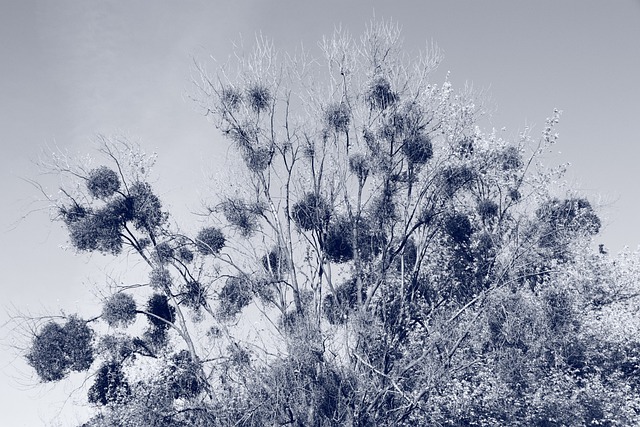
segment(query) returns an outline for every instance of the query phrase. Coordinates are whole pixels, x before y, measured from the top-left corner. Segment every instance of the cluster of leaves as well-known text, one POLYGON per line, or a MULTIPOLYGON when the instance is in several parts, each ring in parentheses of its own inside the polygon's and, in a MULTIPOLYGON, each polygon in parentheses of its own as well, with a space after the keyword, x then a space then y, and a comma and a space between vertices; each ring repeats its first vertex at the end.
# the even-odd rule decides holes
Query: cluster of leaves
POLYGON ((154 293, 147 302, 146 310, 150 328, 147 332, 147 336, 150 342, 155 345, 162 345, 166 343, 167 339, 167 331, 175 321, 176 308, 169 304, 168 298, 165 294, 159 293, 154 293))
POLYGON ((235 316, 252 301, 253 294, 250 281, 246 278, 242 277, 231 277, 226 280, 225 284, 220 291, 218 297, 220 305, 220 314, 224 317, 230 318, 235 316))
POLYGON ((102 319, 111 326, 127 326, 134 322, 136 317, 137 311, 136 303, 133 297, 126 293, 116 293, 105 302, 103 306, 102 319))
POLYGON ((63 206, 58 210, 69 230, 71 244, 78 250, 87 252, 96 251, 117 255, 122 251, 123 241, 133 243, 133 237, 127 228, 127 224, 131 223, 135 229, 153 233, 166 219, 166 214, 162 212, 162 206, 157 196, 153 193, 149 184, 145 182, 136 182, 129 186, 126 194, 119 192, 120 182, 116 173, 104 165, 89 172, 89 177, 86 184, 89 194, 97 199, 103 200, 103 205, 98 207, 88 206, 83 206, 74 201, 70 207, 63 206))
POLYGON ((199 252, 205 255, 214 255, 220 252, 220 250, 224 247, 226 240, 222 232, 217 227, 208 227, 202 229, 198 234, 195 240, 196 242, 196 246, 199 252))
POLYGON ((93 337, 93 332, 82 319, 72 316, 66 322, 63 326, 54 321, 48 322, 34 337, 31 348, 26 356, 28 363, 33 367, 40 378, 46 382, 62 380, 70 371, 84 371, 89 369, 94 359, 92 343, 93 337))
MULTIPOLYGON (((328 321, 332 324, 344 324, 347 320, 350 312, 358 306, 358 291, 357 280, 351 279, 337 286, 334 293, 326 296, 323 302, 323 312, 328 321)), ((361 298, 366 299, 366 289, 361 289, 361 298)))
POLYGON ((103 365, 98 369, 95 380, 88 392, 88 398, 89 402, 97 404, 106 405, 110 403, 116 403, 125 400, 130 393, 130 388, 120 365, 112 362, 103 365))

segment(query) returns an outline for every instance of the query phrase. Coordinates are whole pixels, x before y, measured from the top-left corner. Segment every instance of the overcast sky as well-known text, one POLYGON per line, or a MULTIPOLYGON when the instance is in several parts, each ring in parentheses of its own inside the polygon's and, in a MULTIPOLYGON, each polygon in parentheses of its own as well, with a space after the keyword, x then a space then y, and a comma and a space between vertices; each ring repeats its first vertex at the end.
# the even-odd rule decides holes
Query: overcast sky
MULTIPOLYGON (((92 313, 93 285, 122 264, 97 257, 90 259, 59 248, 67 239, 59 224, 49 224, 47 212, 37 212, 18 220, 36 206, 37 193, 24 179, 39 178, 32 163, 43 146, 56 144, 75 152, 90 152, 94 134, 124 132, 140 139, 146 149, 159 152, 157 187, 166 204, 185 211, 198 206, 205 177, 224 162, 225 144, 185 95, 189 92, 193 58, 205 61, 211 56, 225 61, 234 40, 251 40, 257 31, 274 40, 276 46, 289 51, 302 43, 312 50, 321 36, 340 24, 357 36, 373 16, 395 19, 402 27, 407 50, 416 51, 432 38, 446 54, 438 75, 448 72, 455 88, 468 82, 480 89, 488 89, 496 110, 486 123, 514 135, 530 124, 538 134, 555 107, 564 111, 559 129, 561 138, 551 162, 572 162, 569 180, 579 192, 602 204, 601 212, 605 225, 600 241, 613 251, 640 244, 638 221, 640 170, 637 166, 640 156, 640 0, 432 1, 261 0, 163 1, 0 0, 0 188, 4 208, 0 214, 3 323, 12 306, 35 312, 64 310, 92 313)), ((24 364, 11 358, 9 329, 2 328, 0 379, 1 424, 9 426, 73 425, 74 400, 83 400, 82 394, 65 403, 64 397, 73 387, 40 387, 24 364), (62 409, 60 424, 46 424, 62 409)))

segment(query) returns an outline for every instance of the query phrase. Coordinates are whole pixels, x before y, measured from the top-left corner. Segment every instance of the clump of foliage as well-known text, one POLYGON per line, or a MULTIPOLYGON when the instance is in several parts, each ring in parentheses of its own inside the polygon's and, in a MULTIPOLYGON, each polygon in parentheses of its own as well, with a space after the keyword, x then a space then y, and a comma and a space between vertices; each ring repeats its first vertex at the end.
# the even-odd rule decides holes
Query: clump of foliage
POLYGON ((360 181, 365 181, 367 178, 371 170, 371 166, 369 160, 366 156, 360 153, 356 153, 349 158, 349 169, 352 173, 356 175, 360 181))
POLYGON ((274 153, 272 147, 246 147, 243 152, 243 157, 248 168, 252 171, 257 173, 262 172, 268 168, 271 163, 274 153))
POLYGON ((147 317, 150 323, 155 327, 163 329, 167 329, 171 323, 175 322, 175 308, 169 304, 167 296, 162 294, 156 293, 148 300, 146 310, 147 308, 147 317))
POLYGON ((48 382, 61 380, 71 371, 84 371, 89 369, 94 359, 92 346, 93 332, 82 319, 72 316, 62 327, 54 321, 49 322, 35 335, 30 349, 26 356, 27 361, 36 371, 38 375, 43 381, 48 382))
POLYGON ((277 278, 281 277, 286 271, 288 267, 288 263, 286 253, 283 252, 282 248, 274 248, 261 258, 262 265, 265 271, 277 278))
POLYGON ((199 364, 193 360, 189 352, 184 349, 171 357, 171 363, 165 375, 170 379, 168 386, 171 394, 174 399, 188 399, 196 397, 203 391, 204 387, 203 381, 200 377, 200 371, 199 364))
POLYGON ((205 287, 199 282, 195 280, 191 280, 186 283, 185 287, 185 291, 183 294, 183 303, 189 307, 197 309, 207 304, 207 293, 205 287))
POLYGON ((89 172, 89 175, 86 183, 89 194, 96 198, 105 199, 113 195, 120 187, 120 181, 116 172, 105 166, 102 166, 89 172))
POLYGON ((305 231, 316 230, 321 230, 325 227, 329 220, 331 212, 329 205, 321 196, 314 193, 306 193, 302 199, 293 205, 291 215, 292 218, 299 227, 305 231))
MULTIPOLYGON (((323 303, 323 312, 328 321, 332 324, 343 324, 346 322, 350 312, 358 306, 358 291, 357 280, 351 279, 335 287, 335 293, 325 296, 323 303)), ((361 298, 366 298, 366 289, 361 289, 361 298)))
POLYGON ((131 213, 126 213, 132 217, 134 226, 139 230, 146 230, 150 231, 156 229, 166 218, 162 211, 162 206, 158 197, 153 193, 150 185, 145 182, 136 182, 129 188, 129 196, 125 201, 125 205, 131 213))
POLYGON ((102 319, 111 326, 127 326, 134 322, 137 314, 137 308, 135 300, 132 296, 126 293, 121 292, 113 295, 108 299, 105 302, 103 306, 102 319))
POLYGON ((159 263, 166 264, 170 262, 174 256, 175 253, 174 250, 168 242, 162 242, 157 244, 155 248, 155 255, 159 263))
POLYGON ((226 240, 222 232, 217 227, 206 227, 199 232, 195 240, 197 249, 201 254, 208 255, 213 255, 218 254, 225 244, 226 240))
POLYGON ((429 137, 420 133, 418 134, 409 136, 403 143, 403 151, 409 162, 416 165, 422 165, 432 158, 433 154, 433 150, 431 141, 429 137))
POLYGON ((191 263, 192 262, 194 258, 194 254, 188 247, 184 246, 181 246, 177 249, 176 254, 179 260, 187 264, 191 263))
POLYGON ((328 106, 325 112, 325 118, 326 124, 328 128, 336 132, 347 132, 351 121, 351 114, 348 107, 346 103, 341 102, 339 103, 335 103, 328 106))
POLYGON ((444 229, 446 233, 452 240, 455 244, 465 244, 469 243, 471 235, 473 231, 471 222, 468 216, 462 213, 456 213, 447 217, 444 222, 444 229))
POLYGON ((258 226, 259 216, 263 211, 262 207, 255 205, 250 205, 240 199, 227 199, 221 204, 222 212, 229 223, 238 229, 243 237, 249 237, 255 232, 258 226))
POLYGON ((475 178, 475 173, 471 168, 465 165, 458 166, 452 166, 445 169, 441 172, 442 180, 442 191, 446 196, 451 197, 457 192, 466 186, 470 185, 475 178))
POLYGON ((370 105, 372 109, 384 110, 396 103, 398 95, 392 91, 390 81, 381 76, 373 80, 369 89, 368 98, 370 105))
POLYGON ((243 308, 250 304, 253 294, 252 296, 251 284, 247 279, 239 277, 231 277, 226 280, 225 284, 220 291, 218 297, 220 304, 220 312, 223 317, 228 318, 232 318, 241 312, 243 308))
POLYGON ((101 405, 105 405, 125 400, 130 393, 130 388, 120 365, 113 362, 102 365, 98 370, 93 384, 88 392, 88 398, 89 402, 101 405))
POLYGON ((161 290, 170 289, 171 285, 173 281, 171 274, 169 270, 163 266, 156 268, 152 269, 149 276, 149 282, 151 286, 155 289, 161 290))
POLYGON ((260 84, 253 84, 247 91, 247 99, 249 104, 251 108, 257 112, 262 112, 266 111, 269 107, 272 97, 269 89, 266 85, 260 84))
POLYGON ((499 208, 498 204, 494 201, 490 199, 483 199, 478 203, 477 210, 480 216, 483 221, 491 220, 497 216, 499 212, 499 208))
POLYGON ((222 89, 220 99, 223 104, 223 107, 228 110, 234 112, 238 110, 242 102, 242 93, 234 87, 224 87, 222 89))
POLYGON ((523 165, 521 154, 516 146, 507 146, 504 150, 500 155, 503 170, 507 171, 510 170, 515 170, 521 167, 523 165))

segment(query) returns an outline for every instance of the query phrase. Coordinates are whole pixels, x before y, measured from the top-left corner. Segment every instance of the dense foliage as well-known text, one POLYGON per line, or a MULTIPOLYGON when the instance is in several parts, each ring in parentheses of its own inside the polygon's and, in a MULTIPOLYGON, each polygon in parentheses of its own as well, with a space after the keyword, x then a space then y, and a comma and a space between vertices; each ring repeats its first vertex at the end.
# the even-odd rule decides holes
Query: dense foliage
POLYGON ((513 142, 478 126, 483 109, 473 94, 430 81, 441 56, 435 48, 410 61, 403 52, 399 32, 391 23, 373 23, 358 42, 341 31, 323 42, 321 60, 280 58, 271 45, 260 42, 252 54, 210 76, 202 69, 196 99, 237 151, 240 170, 234 170, 234 195, 212 193, 208 220, 192 235, 176 230, 146 176, 148 164, 135 145, 105 140, 101 150, 110 164, 92 169, 59 167, 57 172, 81 179, 78 193, 65 189, 56 209, 69 232, 71 245, 79 251, 140 257, 149 267, 148 283, 121 288, 105 299, 100 319, 109 327, 94 327, 77 317, 45 324, 35 335, 27 359, 43 381, 60 381, 71 371, 89 371, 88 400, 97 411, 85 426, 404 426, 555 426, 638 425, 640 421, 640 334, 632 313, 638 308, 637 282, 640 264, 633 253, 615 259, 592 248, 601 223, 591 203, 577 194, 560 195, 555 185, 562 172, 541 168, 538 160, 556 140, 557 110, 536 140, 526 130, 513 142), (136 321, 146 317, 146 328, 136 321))

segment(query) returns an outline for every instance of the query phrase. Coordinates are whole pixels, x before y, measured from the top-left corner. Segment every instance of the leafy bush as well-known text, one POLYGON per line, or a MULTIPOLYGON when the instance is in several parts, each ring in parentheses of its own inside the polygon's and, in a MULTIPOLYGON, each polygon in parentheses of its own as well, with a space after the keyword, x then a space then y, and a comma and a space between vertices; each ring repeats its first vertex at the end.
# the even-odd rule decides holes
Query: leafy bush
POLYGON ((228 222, 239 230, 242 236, 247 237, 251 236, 254 233, 258 226, 258 215, 262 213, 261 207, 257 206, 252 206, 240 199, 226 199, 221 205, 222 211, 228 222))
POLYGON ((266 111, 269 107, 270 103, 272 99, 272 95, 267 87, 261 84, 253 84, 247 91, 247 101, 252 109, 257 112, 261 112, 266 111))
POLYGON ((161 242, 156 245, 155 250, 155 256, 159 263, 164 264, 169 263, 174 256, 174 250, 168 242, 161 242))
POLYGON ((199 252, 205 255, 214 255, 220 252, 220 251, 224 246, 226 241, 224 236, 218 228, 214 227, 208 227, 202 229, 198 234, 195 240, 196 246, 199 252))
POLYGON ((175 308, 170 305, 166 295, 156 293, 151 296, 147 303, 146 311, 148 312, 147 317, 149 322, 156 328, 165 330, 169 328, 169 324, 167 322, 171 323, 175 322, 175 308))
MULTIPOLYGON (((330 324, 343 324, 347 321, 350 311, 356 307, 358 302, 357 291, 357 279, 350 279, 339 285, 335 289, 335 294, 330 294, 325 296, 322 307, 325 316, 330 324)), ((361 297, 366 300, 366 288, 363 287, 361 297)))
POLYGON ((404 154, 409 162, 415 165, 422 165, 431 159, 433 155, 433 150, 432 143, 429 137, 421 133, 414 134, 416 135, 411 135, 404 140, 402 148, 404 154))
POLYGON ((164 267, 159 267, 151 270, 149 277, 149 282, 151 286, 155 289, 161 291, 169 290, 173 282, 171 275, 168 269, 164 267))
POLYGON ((86 185, 89 192, 95 198, 105 199, 113 195, 120 187, 120 181, 116 172, 105 166, 98 167, 100 168, 90 170, 86 185))
POLYGON ((123 245, 121 233, 123 224, 117 212, 112 205, 108 205, 68 224, 69 235, 72 246, 81 251, 98 251, 103 253, 116 255, 120 253, 123 245))
POLYGON ((220 307, 220 314, 224 317, 231 318, 237 315, 245 307, 252 301, 252 291, 250 282, 244 278, 234 277, 230 277, 222 288, 218 296, 220 307))
POLYGON ((313 193, 306 193, 302 199, 293 205, 291 215, 293 220, 301 229, 306 231, 313 230, 320 230, 324 229, 330 218, 330 208, 326 201, 320 196, 313 193))
POLYGON ((337 132, 347 132, 348 130, 351 119, 351 114, 346 104, 342 102, 329 105, 326 109, 325 114, 325 120, 328 128, 337 132))
POLYGON ((238 110, 242 101, 242 93, 234 87, 224 87, 221 92, 220 99, 224 108, 229 111, 234 112, 238 110))
POLYGON ((150 185, 145 182, 136 182, 129 187, 129 200, 126 200, 131 207, 133 213, 132 217, 134 226, 139 230, 145 229, 150 231, 155 229, 159 226, 166 220, 166 216, 162 211, 162 206, 158 197, 153 193, 150 185))
POLYGON ((124 293, 116 293, 109 298, 103 305, 102 318, 105 322, 111 326, 127 326, 134 322, 136 317, 136 311, 137 307, 135 301, 131 295, 124 293))
POLYGON ((200 282, 193 280, 191 280, 186 283, 185 288, 185 292, 183 293, 182 300, 187 306, 197 310, 198 309, 206 304, 206 300, 207 296, 206 290, 200 282))
POLYGON ((35 370, 41 380, 46 382, 57 381, 63 378, 71 371, 83 371, 88 369, 94 360, 92 347, 93 331, 87 326, 86 322, 72 315, 63 326, 53 321, 47 323, 39 333, 35 335, 32 345, 26 357, 27 361, 35 370))
POLYGON ((461 244, 465 244, 469 243, 471 235, 473 232, 473 228, 468 216, 462 213, 454 213, 446 218, 444 222, 444 230, 454 243, 461 244))
POLYGON ((130 388, 120 365, 111 361, 101 366, 97 373, 93 384, 88 391, 88 398, 89 402, 102 405, 113 403, 124 400, 130 393, 130 388))
POLYGON ((487 221, 495 218, 498 214, 499 207, 497 203, 490 199, 483 199, 478 203, 477 210, 481 217, 483 221, 487 221))
POLYGON ((395 104, 398 99, 398 95, 391 90, 390 82, 385 77, 378 77, 371 82, 367 96, 371 109, 383 110, 395 104))
POLYGON ((177 249, 177 253, 176 254, 178 258, 178 259, 187 264, 192 262, 194 258, 194 254, 193 253, 189 248, 185 246, 182 246, 177 249))
POLYGON ((358 177, 360 181, 364 181, 369 174, 371 169, 369 159, 363 154, 358 153, 353 155, 349 158, 349 168, 350 172, 354 174, 358 177))

